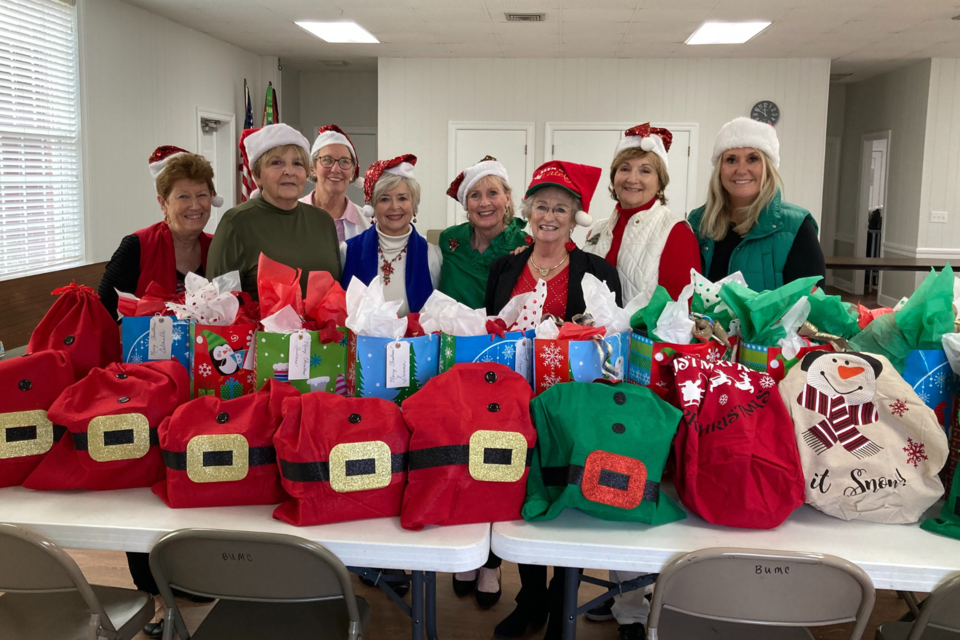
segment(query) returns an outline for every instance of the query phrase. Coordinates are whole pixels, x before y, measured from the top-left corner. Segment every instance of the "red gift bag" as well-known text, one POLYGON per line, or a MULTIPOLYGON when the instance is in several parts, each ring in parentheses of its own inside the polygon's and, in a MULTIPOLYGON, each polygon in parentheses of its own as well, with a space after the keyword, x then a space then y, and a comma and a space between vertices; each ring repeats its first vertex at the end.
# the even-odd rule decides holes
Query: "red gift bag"
POLYGON ((3 400, 0 416, 0 487, 21 485, 53 446, 56 439, 63 434, 63 428, 53 424, 48 417, 47 411, 64 390, 74 383, 74 372, 68 356, 62 351, 45 351, 0 362, 0 396, 3 400))
POLYGON ((238 323, 228 326, 196 325, 194 332, 193 384, 195 397, 214 396, 223 400, 234 399, 256 391, 256 377, 253 370, 243 369, 244 361, 253 345, 253 341, 257 328, 257 323, 238 323))
POLYGON ((103 490, 151 486, 165 477, 157 431, 161 422, 189 398, 189 377, 185 367, 174 361, 157 361, 137 365, 113 364, 103 369, 95 369, 83 379, 65 390, 47 412, 53 424, 66 426, 67 431, 22 485, 27 488, 38 490, 80 489, 103 490))
POLYGON ((167 477, 154 485, 152 491, 172 508, 276 504, 288 498, 281 486, 273 440, 274 435, 281 422, 281 410, 283 399, 299 396, 299 391, 287 384, 269 380, 259 392, 231 400, 222 400, 216 397, 200 397, 181 406, 160 425, 158 435, 167 477))
POLYGON ((52 295, 60 295, 35 329, 28 344, 27 351, 34 353, 47 350, 63 350, 69 355, 77 379, 83 378, 92 368, 103 367, 120 361, 122 352, 119 326, 102 304, 92 288, 72 282, 69 286, 53 290, 52 295))
POLYGON ((283 405, 283 421, 274 438, 283 486, 291 497, 274 511, 274 518, 299 526, 303 526, 399 515, 406 478, 406 464, 409 434, 398 407, 392 402, 375 398, 349 398, 325 392, 311 392, 300 397, 286 400, 283 405))
POLYGON ((504 365, 489 363, 455 364, 452 369, 430 380, 420 392, 403 402, 403 416, 411 433, 407 488, 404 493, 401 524, 404 529, 418 530, 429 524, 450 525, 520 519, 530 461, 536 441, 536 432, 531 420, 529 407, 533 392, 525 378, 504 365))
POLYGON ((674 483, 683 505, 710 523, 736 527, 766 529, 777 527, 804 502, 805 483, 792 422, 772 377, 738 364, 723 361, 711 363, 694 356, 678 355, 672 361, 678 398, 683 415, 674 443, 676 466, 674 483))

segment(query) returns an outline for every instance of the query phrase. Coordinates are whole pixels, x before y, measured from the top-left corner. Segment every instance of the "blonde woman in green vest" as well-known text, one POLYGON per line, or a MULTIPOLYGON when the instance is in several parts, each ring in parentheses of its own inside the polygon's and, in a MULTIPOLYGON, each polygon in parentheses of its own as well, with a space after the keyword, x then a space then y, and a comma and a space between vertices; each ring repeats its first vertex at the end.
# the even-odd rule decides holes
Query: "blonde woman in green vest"
POLYGON ((779 172, 779 142, 774 127, 741 116, 724 125, 717 136, 712 157, 714 168, 709 185, 706 204, 690 213, 687 219, 698 239, 704 275, 714 282, 733 272, 741 271, 749 287, 756 291, 775 289, 796 279, 816 275, 825 276, 824 257, 819 243, 817 223, 808 211, 782 200, 783 185, 779 172))

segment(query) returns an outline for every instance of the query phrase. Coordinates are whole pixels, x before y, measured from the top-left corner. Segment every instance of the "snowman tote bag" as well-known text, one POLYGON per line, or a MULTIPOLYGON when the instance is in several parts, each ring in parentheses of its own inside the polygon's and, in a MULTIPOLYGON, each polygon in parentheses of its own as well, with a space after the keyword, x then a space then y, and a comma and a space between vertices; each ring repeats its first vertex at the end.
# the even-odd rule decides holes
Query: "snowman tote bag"
POLYGON ((804 356, 799 366, 793 367, 780 386, 781 396, 793 419, 806 483, 806 502, 825 513, 846 520, 860 519, 879 523, 898 524, 916 522, 926 509, 943 495, 943 486, 937 474, 946 461, 948 450, 947 439, 934 414, 884 356, 854 352, 812 352, 804 356))

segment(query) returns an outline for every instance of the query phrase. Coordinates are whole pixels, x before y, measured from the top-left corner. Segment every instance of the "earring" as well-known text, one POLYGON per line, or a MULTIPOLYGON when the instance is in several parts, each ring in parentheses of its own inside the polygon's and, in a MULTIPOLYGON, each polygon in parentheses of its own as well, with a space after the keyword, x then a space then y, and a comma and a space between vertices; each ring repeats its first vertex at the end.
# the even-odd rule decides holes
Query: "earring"
POLYGON ((416 224, 417 222, 417 220, 416 213, 413 218, 413 223, 416 224))
POLYGON ((665 194, 663 189, 660 189, 657 194, 657 198, 663 201, 665 197, 665 194))

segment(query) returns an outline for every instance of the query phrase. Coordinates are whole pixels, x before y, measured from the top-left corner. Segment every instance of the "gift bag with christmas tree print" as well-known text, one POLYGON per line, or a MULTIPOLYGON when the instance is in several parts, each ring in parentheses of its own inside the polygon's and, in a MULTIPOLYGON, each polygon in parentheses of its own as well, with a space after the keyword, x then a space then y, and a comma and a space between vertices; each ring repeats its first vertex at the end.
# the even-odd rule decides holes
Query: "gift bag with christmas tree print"
POLYGON ((565 382, 591 382, 598 379, 623 380, 626 375, 626 364, 629 360, 630 340, 630 332, 627 331, 601 339, 583 340, 554 340, 534 338, 534 394, 539 394, 555 384, 565 382))
POLYGON ((336 333, 316 331, 304 331, 288 334, 258 332, 256 336, 255 371, 257 389, 261 388, 269 378, 282 382, 288 382, 303 393, 314 391, 324 391, 341 395, 347 395, 348 357, 348 338, 346 329, 337 329, 336 333), (291 339, 298 343, 309 342, 304 350, 305 359, 299 371, 291 346, 291 339))
POLYGON ((374 397, 392 401, 399 405, 418 391, 439 372, 440 348, 440 334, 432 334, 410 338, 393 339, 356 335, 351 332, 349 337, 348 370, 347 384, 349 397, 374 397))

